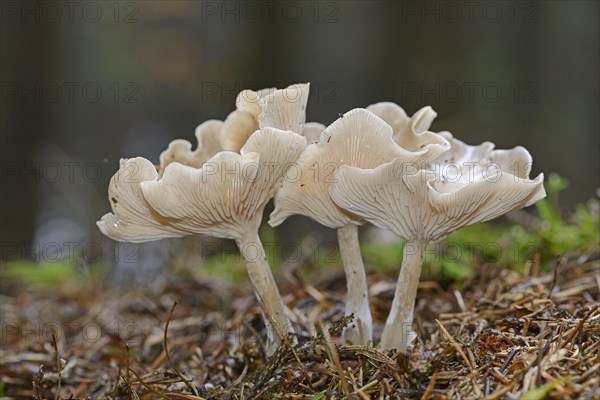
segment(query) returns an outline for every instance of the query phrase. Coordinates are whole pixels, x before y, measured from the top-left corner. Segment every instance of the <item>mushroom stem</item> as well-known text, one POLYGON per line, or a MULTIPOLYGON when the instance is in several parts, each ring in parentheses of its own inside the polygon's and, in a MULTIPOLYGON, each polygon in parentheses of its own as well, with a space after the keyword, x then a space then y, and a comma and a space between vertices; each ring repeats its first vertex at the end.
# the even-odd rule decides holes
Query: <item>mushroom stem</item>
POLYGON ((369 306, 367 281, 359 244, 358 235, 358 225, 349 224, 337 230, 339 247, 344 267, 347 283, 347 298, 345 311, 346 315, 354 314, 354 319, 353 324, 345 328, 342 334, 343 343, 348 343, 366 345, 372 342, 372 318, 369 306))
POLYGON ((285 313, 285 307, 276 284, 274 277, 268 263, 266 255, 260 239, 257 232, 252 232, 237 240, 236 241, 240 252, 245 261, 249 278, 257 298, 260 304, 268 335, 266 350, 268 355, 272 355, 276 349, 278 345, 282 343, 288 332, 292 332, 292 328, 289 320, 285 313))
POLYGON ((423 260, 423 254, 426 244, 418 241, 408 241, 405 245, 403 253, 403 260, 390 313, 387 320, 382 334, 381 343, 381 349, 384 351, 395 349, 399 352, 404 352, 410 342, 416 336, 412 329, 413 315, 414 307, 423 260))

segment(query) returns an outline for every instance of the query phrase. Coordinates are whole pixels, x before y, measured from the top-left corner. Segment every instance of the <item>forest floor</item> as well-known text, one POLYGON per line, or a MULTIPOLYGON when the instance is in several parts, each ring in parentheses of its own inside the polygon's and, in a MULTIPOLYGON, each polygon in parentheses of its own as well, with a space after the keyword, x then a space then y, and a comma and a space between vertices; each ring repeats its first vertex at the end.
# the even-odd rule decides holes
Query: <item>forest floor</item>
MULTIPOLYGON (((472 278, 458 286, 424 280, 420 283, 414 325, 419 336, 407 354, 382 353, 376 348, 339 344, 340 331, 350 320, 343 315, 345 283, 341 270, 327 272, 309 286, 291 270, 276 275, 297 331, 297 344, 286 343, 268 360, 263 351, 264 324, 250 287, 179 275, 169 276, 159 293, 142 288, 120 291, 98 281, 68 280, 44 289, 12 282, 4 288, 1 297, 2 333, 0 347, 0 398, 71 399, 86 398, 249 399, 396 399, 504 399, 600 399, 600 294, 599 253, 563 255, 550 270, 542 273, 534 258, 523 274, 483 264, 472 278)), ((376 326, 374 338, 379 338, 394 292, 395 280, 370 276, 371 306, 376 326)))

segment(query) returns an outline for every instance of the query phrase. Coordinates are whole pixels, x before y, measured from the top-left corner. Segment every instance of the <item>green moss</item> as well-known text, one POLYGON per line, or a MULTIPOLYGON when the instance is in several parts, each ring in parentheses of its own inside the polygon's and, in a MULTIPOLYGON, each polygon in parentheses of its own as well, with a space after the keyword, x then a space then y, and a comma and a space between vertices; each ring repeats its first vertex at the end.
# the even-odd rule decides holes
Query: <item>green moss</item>
POLYGON ((82 280, 87 281, 92 280, 104 271, 104 266, 100 264, 93 265, 83 275, 78 269, 76 263, 65 260, 53 262, 46 261, 38 263, 33 261, 26 261, 22 260, 3 263, 1 268, 2 280, 2 285, 7 287, 14 283, 30 285, 40 288, 50 288, 62 283, 72 280, 82 280))
POLYGON ((363 243, 361 246, 362 255, 365 263, 368 267, 373 268, 377 271, 385 274, 396 273, 399 269, 402 261, 403 247, 400 243, 394 244, 363 243))
POLYGON ((241 283, 247 281, 247 275, 244 261, 238 252, 232 252, 225 252, 211 257, 204 263, 198 267, 198 269, 202 275, 206 275, 210 277, 221 279, 234 283, 241 283))

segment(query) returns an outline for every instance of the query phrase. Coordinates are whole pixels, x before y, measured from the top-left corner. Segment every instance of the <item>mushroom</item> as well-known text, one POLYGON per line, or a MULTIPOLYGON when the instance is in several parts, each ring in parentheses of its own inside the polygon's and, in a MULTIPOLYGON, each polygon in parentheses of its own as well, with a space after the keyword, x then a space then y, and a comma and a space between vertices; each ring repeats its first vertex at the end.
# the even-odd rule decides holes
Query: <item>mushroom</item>
POLYGON ((322 124, 316 123, 304 124, 306 106, 309 90, 309 84, 296 84, 280 90, 272 88, 262 89, 256 92, 249 90, 244 90, 239 93, 236 99, 236 109, 229 115, 225 121, 211 120, 205 122, 196 128, 195 134, 199 146, 192 152, 192 145, 186 140, 178 139, 171 142, 168 147, 160 156, 159 176, 161 175, 168 164, 176 162, 198 168, 209 158, 219 151, 224 150, 239 152, 252 133, 262 127, 272 127, 301 134, 311 140, 318 136, 325 128, 322 124))
POLYGON ((218 120, 208 120, 197 127, 195 131, 195 135, 197 139, 197 148, 192 151, 192 144, 186 140, 180 139, 173 140, 169 145, 167 149, 160 154, 160 158, 159 175, 162 175, 166 167, 171 163, 176 162, 193 167, 198 168, 207 160, 218 152, 222 150, 220 139, 221 133, 224 123, 218 120))
POLYGON ((296 162, 302 175, 297 179, 286 179, 281 188, 275 195, 275 208, 268 223, 272 226, 278 226, 288 217, 294 214, 307 216, 326 226, 337 230, 339 246, 347 281, 347 294, 346 315, 354 314, 356 324, 345 329, 342 336, 345 343, 366 344, 372 341, 372 318, 369 308, 367 282, 358 239, 358 227, 365 222, 362 218, 354 214, 352 210, 343 210, 332 201, 329 194, 329 186, 335 182, 334 174, 340 166, 347 165, 363 168, 372 168, 396 158, 416 163, 430 162, 449 148, 447 141, 440 137, 415 151, 409 151, 395 144, 392 138, 392 128, 386 123, 371 112, 364 109, 355 109, 346 113, 322 132, 319 142, 308 146, 296 162))
POLYGON ((303 128, 309 91, 309 83, 291 85, 284 89, 262 89, 257 92, 250 90, 244 90, 239 93, 236 99, 236 109, 225 119, 221 137, 221 144, 223 149, 238 152, 246 142, 252 133, 260 128, 271 127, 300 134, 303 128))
POLYGON ((402 264, 390 313, 386 322, 381 339, 381 349, 386 350, 395 349, 402 352, 407 348, 409 338, 415 334, 411 330, 414 306, 423 259, 423 252, 428 243, 437 242, 459 228, 498 217, 510 211, 528 206, 545 197, 542 173, 534 180, 528 179, 531 166, 531 157, 524 147, 493 151, 493 144, 487 142, 478 147, 468 146, 445 133, 445 137, 451 141, 452 148, 424 170, 400 158, 372 169, 363 169, 350 166, 341 166, 335 176, 336 183, 331 184, 330 195, 338 206, 363 218, 379 227, 391 230, 406 241, 402 264), (517 173, 513 173, 516 163, 519 167, 517 173), (451 175, 450 170, 457 171, 451 175))
POLYGON ((235 240, 246 263, 249 277, 262 309, 269 336, 266 350, 270 355, 292 329, 273 276, 268 264, 258 233, 264 207, 279 186, 287 169, 297 158, 306 146, 306 139, 294 133, 272 128, 264 128, 251 135, 239 154, 227 151, 219 152, 198 168, 175 162, 168 164, 160 180, 153 164, 142 158, 122 161, 120 169, 111 180, 109 191, 113 213, 105 215, 98 223, 100 230, 114 240, 140 242, 168 237, 176 237, 198 233, 235 240))
POLYGON ((310 144, 318 142, 322 133, 326 128, 323 124, 315 122, 309 122, 305 123, 302 131, 302 136, 306 137, 308 145, 310 144))
POLYGON ((223 122, 218 120, 209 120, 196 127, 195 134, 197 141, 197 148, 192 151, 192 144, 186 140, 178 139, 171 141, 167 149, 160 154, 160 164, 157 168, 147 160, 140 157, 120 160, 120 167, 116 174, 111 178, 108 191, 113 213, 105 214, 97 223, 103 233, 112 238, 119 237, 121 241, 134 242, 142 242, 164 238, 166 231, 170 232, 170 237, 184 237, 187 233, 170 224, 168 219, 157 214, 147 203, 143 197, 139 183, 143 181, 155 181, 161 176, 168 165, 175 162, 197 168, 221 150, 220 139, 223 122))
POLYGON ((430 106, 423 107, 414 114, 412 118, 408 116, 402 107, 392 102, 380 102, 368 106, 367 109, 388 123, 392 128, 394 133, 393 137, 395 142, 401 146, 408 149, 416 149, 422 144, 426 144, 435 139, 435 133, 430 132, 426 132, 430 127, 437 114, 430 106))
POLYGON ((137 243, 155 240, 167 237, 180 237, 189 233, 173 224, 177 221, 162 216, 152 209, 143 196, 139 182, 157 180, 159 175, 155 166, 149 161, 141 157, 129 159, 121 159, 119 169, 109 182, 108 197, 113 212, 106 214, 96 223, 103 234, 115 240, 126 242, 133 242, 137 243))

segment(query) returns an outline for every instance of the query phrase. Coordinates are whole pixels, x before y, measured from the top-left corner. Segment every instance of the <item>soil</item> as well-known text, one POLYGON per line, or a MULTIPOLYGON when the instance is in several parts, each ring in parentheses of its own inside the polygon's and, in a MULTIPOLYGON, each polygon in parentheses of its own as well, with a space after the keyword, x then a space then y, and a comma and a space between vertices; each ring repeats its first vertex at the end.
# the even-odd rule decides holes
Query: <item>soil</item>
MULTIPOLYGON (((137 288, 117 290, 97 280, 69 280, 49 289, 14 283, 1 297, 2 324, 0 381, 3 398, 68 399, 88 398, 251 399, 519 399, 600 399, 600 279, 598 253, 568 255, 558 260, 553 270, 541 273, 534 258, 524 274, 488 265, 480 266, 477 276, 466 282, 445 287, 434 281, 420 282, 414 327, 419 336, 406 354, 383 353, 372 347, 339 344, 340 332, 352 319, 344 316, 344 278, 340 269, 325 275, 311 285, 301 279, 295 271, 282 271, 276 276, 297 332, 268 359, 263 350, 265 330, 260 313, 250 287, 174 274, 166 277, 161 289, 137 288)), ((374 337, 378 339, 393 297, 395 280, 374 275, 370 277, 371 306, 376 327, 374 337)))

